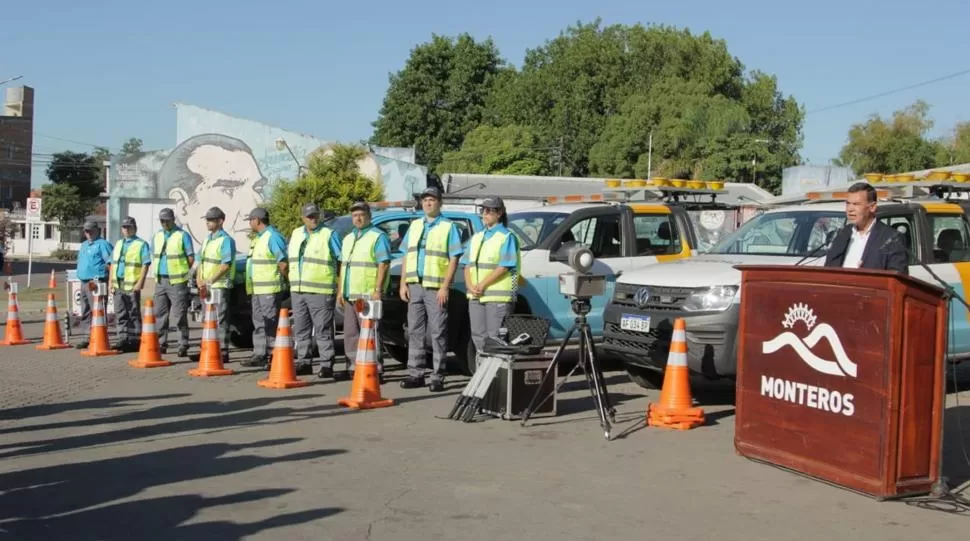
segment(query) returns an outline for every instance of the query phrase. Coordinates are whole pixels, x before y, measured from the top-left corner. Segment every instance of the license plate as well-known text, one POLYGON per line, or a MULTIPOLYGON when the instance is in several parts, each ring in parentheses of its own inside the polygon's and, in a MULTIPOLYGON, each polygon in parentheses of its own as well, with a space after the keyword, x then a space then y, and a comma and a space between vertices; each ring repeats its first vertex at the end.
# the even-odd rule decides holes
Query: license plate
POLYGON ((622 330, 627 330, 641 332, 649 332, 650 328, 650 316, 643 316, 627 314, 622 314, 620 325, 622 330))

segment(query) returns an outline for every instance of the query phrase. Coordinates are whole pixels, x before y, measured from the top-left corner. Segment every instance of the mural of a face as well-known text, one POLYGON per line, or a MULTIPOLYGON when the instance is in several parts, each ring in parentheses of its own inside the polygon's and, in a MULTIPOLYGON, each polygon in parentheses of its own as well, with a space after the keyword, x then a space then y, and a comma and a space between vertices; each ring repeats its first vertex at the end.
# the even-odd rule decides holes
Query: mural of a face
POLYGON ((264 203, 263 189, 266 182, 250 149, 240 140, 222 135, 209 134, 194 137, 182 142, 168 158, 178 160, 171 168, 167 162, 160 176, 159 195, 172 200, 177 222, 192 236, 199 246, 208 234, 203 216, 209 207, 219 206, 226 214, 224 228, 235 240, 238 253, 249 253, 249 230, 248 211, 264 203))

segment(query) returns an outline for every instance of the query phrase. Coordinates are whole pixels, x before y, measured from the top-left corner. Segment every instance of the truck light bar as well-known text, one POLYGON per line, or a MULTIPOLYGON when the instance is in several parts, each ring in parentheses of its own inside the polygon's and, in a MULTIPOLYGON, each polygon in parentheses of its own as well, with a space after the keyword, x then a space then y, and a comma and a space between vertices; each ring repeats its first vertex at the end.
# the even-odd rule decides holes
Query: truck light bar
MULTIPOLYGON (((848 197, 848 191, 834 191, 832 192, 807 192, 805 195, 806 199, 813 201, 829 201, 846 200, 848 197)), ((876 190, 877 199, 887 199, 891 197, 892 193, 890 190, 876 190)))

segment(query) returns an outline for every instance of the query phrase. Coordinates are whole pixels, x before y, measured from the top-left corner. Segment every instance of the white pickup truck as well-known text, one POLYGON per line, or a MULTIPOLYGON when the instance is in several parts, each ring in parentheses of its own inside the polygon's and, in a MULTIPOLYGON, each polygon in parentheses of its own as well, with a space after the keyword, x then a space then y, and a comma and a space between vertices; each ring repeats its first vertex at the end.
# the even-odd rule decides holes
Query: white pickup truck
MULTIPOLYGON (((781 207, 769 210, 752 219, 712 248, 694 257, 661 265, 653 265, 625 274, 617 280, 613 296, 604 311, 604 341, 601 348, 622 360, 632 380, 643 387, 656 388, 661 382, 668 355, 673 323, 676 318, 685 318, 690 371, 711 379, 735 377, 737 362, 736 349, 739 316, 741 272, 733 267, 740 264, 788 264, 823 265, 827 240, 845 224, 845 203, 837 201, 781 207)), ((917 262, 925 263, 963 297, 970 289, 970 229, 967 218, 969 202, 950 203, 937 198, 913 200, 879 202, 877 209, 877 219, 897 229, 911 252, 910 275, 931 283, 937 283, 917 262)), ((970 356, 970 320, 966 309, 957 301, 950 305, 951 337, 951 361, 970 356)))

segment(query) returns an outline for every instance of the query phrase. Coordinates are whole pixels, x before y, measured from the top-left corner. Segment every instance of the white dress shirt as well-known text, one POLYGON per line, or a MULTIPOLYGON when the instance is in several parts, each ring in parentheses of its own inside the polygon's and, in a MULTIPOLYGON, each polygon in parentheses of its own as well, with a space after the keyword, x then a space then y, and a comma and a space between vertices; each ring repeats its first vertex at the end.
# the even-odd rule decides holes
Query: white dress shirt
POLYGON ((862 263, 862 259, 867 242, 872 228, 876 220, 874 218, 864 231, 860 231, 855 227, 852 228, 852 233, 843 263, 843 268, 860 268, 862 263))

